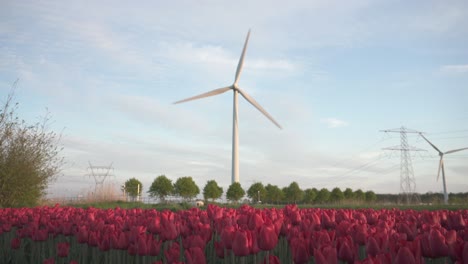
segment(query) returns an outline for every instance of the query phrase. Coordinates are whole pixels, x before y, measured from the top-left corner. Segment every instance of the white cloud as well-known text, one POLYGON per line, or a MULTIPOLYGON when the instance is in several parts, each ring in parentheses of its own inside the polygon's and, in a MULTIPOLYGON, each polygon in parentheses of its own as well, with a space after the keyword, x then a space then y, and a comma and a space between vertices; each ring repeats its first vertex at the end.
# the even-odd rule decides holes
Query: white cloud
POLYGON ((347 126, 348 124, 347 122, 339 119, 333 118, 325 118, 320 120, 321 122, 327 124, 328 127, 331 128, 335 128, 347 126))
MULTIPOLYGON (((211 64, 214 68, 223 67, 235 70, 239 59, 240 53, 234 53, 225 49, 221 46, 207 45, 198 46, 192 43, 182 43, 172 44, 167 43, 161 52, 161 56, 165 56, 172 59, 187 63, 202 63, 211 64)), ((278 70, 292 72, 300 68, 297 63, 284 59, 249 58, 247 53, 244 65, 245 69, 250 69, 263 71, 264 70, 278 70)))
POLYGON ((468 64, 461 64, 459 65, 444 65, 440 67, 440 71, 443 73, 448 74, 463 74, 468 73, 468 64))

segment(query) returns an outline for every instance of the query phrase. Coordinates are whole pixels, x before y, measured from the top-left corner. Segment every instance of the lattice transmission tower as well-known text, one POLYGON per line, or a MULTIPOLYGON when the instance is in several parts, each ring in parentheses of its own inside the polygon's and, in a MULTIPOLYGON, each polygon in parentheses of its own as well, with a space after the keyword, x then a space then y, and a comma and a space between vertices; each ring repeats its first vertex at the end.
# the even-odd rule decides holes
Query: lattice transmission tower
POLYGON ((113 176, 113 174, 112 174, 114 170, 112 166, 113 162, 108 166, 95 166, 90 163, 92 162, 88 162, 89 164, 88 170, 89 174, 86 175, 94 178, 95 182, 95 194, 99 193, 97 192, 103 189, 104 181, 109 177, 113 176))
POLYGON ((405 128, 403 125, 401 128, 395 129, 382 130, 381 132, 390 133, 400 133, 400 145, 391 147, 384 148, 384 150, 389 150, 400 151, 400 191, 398 199, 398 204, 405 200, 407 204, 420 202, 420 198, 416 190, 416 185, 412 163, 410 152, 413 151, 425 151, 425 150, 410 146, 408 143, 407 134, 412 133, 420 134, 421 132, 414 130, 405 128))

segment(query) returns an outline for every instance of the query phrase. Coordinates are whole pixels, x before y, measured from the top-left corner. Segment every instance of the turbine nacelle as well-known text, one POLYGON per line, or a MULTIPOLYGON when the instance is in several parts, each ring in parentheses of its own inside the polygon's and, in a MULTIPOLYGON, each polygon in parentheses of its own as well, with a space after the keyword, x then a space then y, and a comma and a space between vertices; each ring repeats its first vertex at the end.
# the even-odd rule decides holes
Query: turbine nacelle
POLYGON ((247 35, 240 59, 237 66, 234 82, 232 85, 226 87, 220 88, 198 95, 182 100, 173 103, 176 104, 212 96, 224 93, 230 90, 233 90, 234 97, 233 108, 234 113, 233 118, 233 142, 232 165, 232 182, 239 182, 238 165, 238 141, 237 116, 238 112, 237 93, 239 93, 246 100, 257 109, 272 122, 281 129, 282 128, 264 108, 259 104, 249 95, 238 86, 239 79, 243 68, 245 56, 250 35, 250 29, 247 35))
POLYGON ((444 203, 447 204, 448 202, 448 197, 446 185, 445 173, 443 156, 446 154, 449 154, 464 150, 467 150, 468 148, 464 148, 456 149, 444 152, 443 152, 440 150, 421 133, 420 132, 421 137, 431 145, 439 154, 440 158, 437 176, 437 182, 438 180, 442 171, 443 184, 444 190, 444 203))

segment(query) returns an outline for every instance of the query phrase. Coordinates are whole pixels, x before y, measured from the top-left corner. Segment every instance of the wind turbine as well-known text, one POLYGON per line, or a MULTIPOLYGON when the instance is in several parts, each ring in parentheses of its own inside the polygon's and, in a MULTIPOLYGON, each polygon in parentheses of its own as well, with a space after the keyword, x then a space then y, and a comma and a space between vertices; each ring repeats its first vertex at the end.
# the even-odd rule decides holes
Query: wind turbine
POLYGON ((448 195, 446 185, 445 173, 443 157, 445 154, 449 154, 468 149, 468 147, 464 148, 451 150, 449 151, 443 152, 440 150, 425 137, 420 133, 420 134, 423 138, 426 141, 438 152, 440 157, 439 166, 437 177, 437 181, 439 178, 441 170, 442 172, 443 185, 444 193, 444 204, 447 204, 448 202, 448 195))
POLYGON ((232 90, 233 92, 233 127, 232 150, 232 183, 239 182, 239 154, 238 147, 239 143, 238 124, 238 94, 240 94, 251 104, 256 108, 278 127, 281 129, 282 128, 265 109, 261 106, 249 95, 238 86, 239 79, 243 68, 244 60, 245 55, 250 35, 250 29, 247 35, 240 59, 238 63, 234 81, 232 85, 226 87, 220 88, 195 96, 182 100, 173 103, 176 104, 212 96, 216 95, 232 90))

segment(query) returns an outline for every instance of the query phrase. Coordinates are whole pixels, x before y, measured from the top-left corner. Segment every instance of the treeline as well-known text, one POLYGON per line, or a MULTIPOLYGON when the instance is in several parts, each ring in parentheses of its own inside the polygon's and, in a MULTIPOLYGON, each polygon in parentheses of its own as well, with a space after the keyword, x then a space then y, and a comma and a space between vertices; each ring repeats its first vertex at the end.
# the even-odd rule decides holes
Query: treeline
MULTIPOLYGON (((404 199, 398 194, 377 194, 370 190, 364 191, 360 189, 354 190, 350 188, 341 189, 337 186, 331 190, 324 188, 319 189, 315 188, 310 188, 302 189, 297 182, 293 182, 285 187, 280 187, 270 184, 265 185, 260 182, 253 183, 245 191, 239 182, 231 184, 225 193, 215 180, 209 180, 202 189, 202 193, 205 200, 214 202, 219 199, 225 194, 228 201, 237 202, 247 198, 251 203, 286 204, 292 203, 314 205, 337 204, 369 204, 373 203, 386 204, 395 204, 404 203, 404 199)), ((200 194, 200 189, 190 176, 179 178, 174 182, 163 174, 154 179, 147 193, 151 197, 159 198, 164 203, 169 196, 176 196, 188 201, 193 199, 200 194)), ((123 188, 129 196, 134 197, 141 195, 142 186, 139 180, 132 178, 126 182, 123 188)), ((420 202, 426 204, 443 204, 443 193, 430 193, 419 194, 420 202)), ((449 193, 449 203, 468 203, 468 192, 466 193, 449 193)))
MULTIPOLYGON (((331 190, 325 188, 319 189, 313 188, 301 189, 297 182, 293 182, 288 186, 284 187, 280 187, 270 184, 265 185, 260 182, 254 183, 245 190, 240 183, 234 183, 224 192, 223 188, 219 186, 215 180, 209 180, 202 189, 202 193, 205 200, 210 200, 213 202, 220 198, 225 194, 227 200, 234 202, 238 202, 245 198, 254 203, 283 204, 289 203, 308 204, 327 204, 331 203, 335 204, 346 203, 372 203, 378 201, 378 197, 373 191, 353 190, 347 187, 343 192, 340 188, 336 187, 331 190)), ((200 189, 191 177, 183 177, 179 178, 174 182, 163 174, 154 179, 147 193, 151 197, 159 198, 164 203, 169 196, 177 196, 187 201, 197 197, 200 193, 200 189)), ((122 188, 129 196, 134 198, 140 195, 143 187, 139 180, 132 178, 127 181, 122 188)))

